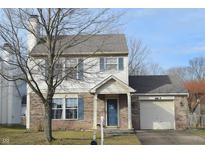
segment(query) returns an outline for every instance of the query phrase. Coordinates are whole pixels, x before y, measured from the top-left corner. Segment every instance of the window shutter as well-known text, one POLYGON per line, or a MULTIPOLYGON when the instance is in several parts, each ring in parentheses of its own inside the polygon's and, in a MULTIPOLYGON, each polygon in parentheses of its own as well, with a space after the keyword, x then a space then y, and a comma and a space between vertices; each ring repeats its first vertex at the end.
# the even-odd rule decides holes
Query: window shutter
POLYGON ((83 120, 84 118, 84 102, 83 97, 79 97, 78 100, 78 120, 83 120))
POLYGON ((124 70, 124 59, 122 58, 118 58, 118 70, 124 70))
POLYGON ((83 79, 83 74, 84 68, 83 59, 78 59, 78 64, 79 62, 78 69, 78 79, 81 80, 83 79))
POLYGON ((105 69, 104 67, 105 65, 104 66, 105 62, 103 56, 101 59, 100 57, 100 71, 104 71, 105 69))

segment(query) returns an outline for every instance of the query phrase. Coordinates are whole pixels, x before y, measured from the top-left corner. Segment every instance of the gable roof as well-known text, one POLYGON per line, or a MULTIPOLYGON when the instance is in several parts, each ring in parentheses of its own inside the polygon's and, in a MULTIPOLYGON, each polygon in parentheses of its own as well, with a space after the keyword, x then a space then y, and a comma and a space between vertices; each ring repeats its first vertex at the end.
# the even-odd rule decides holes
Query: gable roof
MULTIPOLYGON (((63 51, 62 55, 81 55, 94 54, 92 53, 99 54, 128 54, 128 49, 125 36, 124 34, 102 34, 100 35, 95 35, 91 36, 87 35, 80 35, 76 37, 73 35, 71 35, 59 36, 59 40, 57 42, 56 49, 59 50, 64 44, 73 46, 68 48, 63 49, 63 51), (73 45, 76 44, 78 45, 73 45)), ((45 44, 46 43, 40 42, 32 49, 31 54, 33 56, 46 55, 47 48, 46 48, 45 44)))
MULTIPOLYGON (((127 84, 122 81, 116 77, 112 75, 110 75, 110 76, 106 78, 102 81, 96 85, 92 88, 90 90, 91 93, 95 93, 95 92, 106 84, 108 83, 109 84, 113 84, 113 82, 109 83, 109 81, 113 81, 120 85, 121 87, 125 87, 123 89, 124 92, 123 93, 126 91, 127 92, 133 92, 131 93, 135 92, 135 90, 127 85, 127 84)), ((117 89, 112 87, 110 88, 109 86, 109 89, 112 91, 117 90, 117 91, 121 89, 117 89)))
POLYGON ((156 94, 160 93, 160 94, 164 93, 169 94, 188 94, 182 83, 178 78, 174 76, 162 75, 151 75, 147 76, 129 76, 129 85, 134 89, 135 89, 137 94, 156 94))

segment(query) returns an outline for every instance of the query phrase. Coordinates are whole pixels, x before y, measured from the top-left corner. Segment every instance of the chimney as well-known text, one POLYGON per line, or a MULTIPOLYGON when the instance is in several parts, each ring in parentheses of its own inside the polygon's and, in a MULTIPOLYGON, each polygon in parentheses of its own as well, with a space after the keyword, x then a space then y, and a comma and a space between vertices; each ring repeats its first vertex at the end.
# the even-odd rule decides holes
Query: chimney
POLYGON ((6 61, 10 61, 10 60, 12 56, 12 48, 11 44, 10 44, 6 42, 6 43, 3 44, 2 48, 3 50, 1 54, 1 58, 2 58, 6 61))
POLYGON ((3 48, 6 49, 10 49, 11 48, 11 44, 6 42, 6 43, 3 44, 3 48))
POLYGON ((28 47, 29 53, 33 48, 36 44, 37 44, 40 32, 38 17, 38 15, 30 15, 29 21, 28 22, 29 28, 31 32, 28 32, 28 47))

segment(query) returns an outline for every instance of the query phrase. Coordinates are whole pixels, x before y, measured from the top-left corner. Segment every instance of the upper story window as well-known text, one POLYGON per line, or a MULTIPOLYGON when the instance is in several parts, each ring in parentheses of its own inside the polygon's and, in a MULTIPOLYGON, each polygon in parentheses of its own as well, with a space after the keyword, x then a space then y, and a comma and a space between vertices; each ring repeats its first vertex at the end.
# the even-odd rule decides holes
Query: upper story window
POLYGON ((82 80, 83 78, 83 60, 78 58, 68 58, 70 59, 66 59, 65 66, 65 72, 67 76, 66 75, 66 80, 70 79, 68 78, 82 80))
MULTIPOLYGON (((53 76, 55 80, 56 79, 60 80, 65 78, 65 80, 73 79, 77 80, 81 80, 83 79, 84 71, 84 60, 81 58, 71 58, 67 59, 60 59, 55 65, 53 76)), ((48 64, 46 60, 44 60, 45 62, 45 68, 44 72, 46 73, 42 74, 45 76, 46 79, 48 76, 48 64)))
POLYGON ((54 78, 61 79, 63 75, 63 66, 62 62, 57 62, 59 63, 55 64, 54 74, 54 78))
POLYGON ((112 71, 110 70, 115 71, 120 71, 124 70, 124 59, 121 57, 101 57, 100 60, 100 71, 112 71))
POLYGON ((69 78, 73 79, 77 79, 77 68, 78 60, 76 59, 66 59, 65 68, 65 72, 67 76, 66 79, 70 79, 69 78))
MULTIPOLYGON (((54 64, 53 78, 58 80, 62 78, 63 76, 63 65, 62 61, 58 61, 60 62, 56 62, 55 66, 54 64)), ((41 74, 46 77, 44 78, 47 79, 49 74, 48 73, 49 65, 48 67, 48 63, 45 59, 44 62, 45 60, 44 66, 45 64, 44 68, 44 72, 46 72, 41 74)))

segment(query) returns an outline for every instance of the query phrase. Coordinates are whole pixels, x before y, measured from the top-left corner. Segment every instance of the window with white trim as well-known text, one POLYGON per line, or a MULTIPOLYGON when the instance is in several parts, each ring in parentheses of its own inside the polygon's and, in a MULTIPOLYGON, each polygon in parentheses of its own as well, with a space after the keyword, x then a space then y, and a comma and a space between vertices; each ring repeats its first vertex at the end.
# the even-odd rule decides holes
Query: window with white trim
POLYGON ((76 58, 69 58, 71 59, 66 59, 65 68, 65 72, 67 75, 66 79, 68 80, 69 78, 73 79, 77 79, 77 71, 78 59, 76 58))
POLYGON ((66 114, 65 118, 68 119, 78 119, 78 99, 76 98, 67 98, 66 101, 66 114))
POLYGON ((124 61, 123 57, 101 57, 100 60, 100 71, 120 71, 124 70, 124 61))
POLYGON ((70 59, 66 59, 65 66, 65 70, 66 76, 67 74, 66 80, 72 79, 76 79, 81 80, 83 79, 83 75, 84 67, 83 62, 84 62, 82 58, 68 58, 70 59))
POLYGON ((64 119, 77 120, 78 118, 78 116, 79 98, 53 98, 52 105, 52 119, 64 119))
MULTIPOLYGON (((53 71, 53 78, 58 80, 62 78, 63 76, 63 62, 61 61, 59 61, 55 63, 53 71)), ((44 61, 46 62, 40 65, 38 65, 45 69, 44 71, 45 72, 41 74, 45 77, 46 80, 48 77, 48 68, 49 70, 48 62, 45 58, 44 61)), ((39 71, 40 73, 40 70, 39 71)))
POLYGON ((106 70, 110 71, 108 70, 118 70, 118 59, 115 57, 107 57, 105 62, 106 68, 105 66, 106 70))
POLYGON ((54 98, 52 102, 52 119, 63 119, 63 99, 61 98, 54 98))

